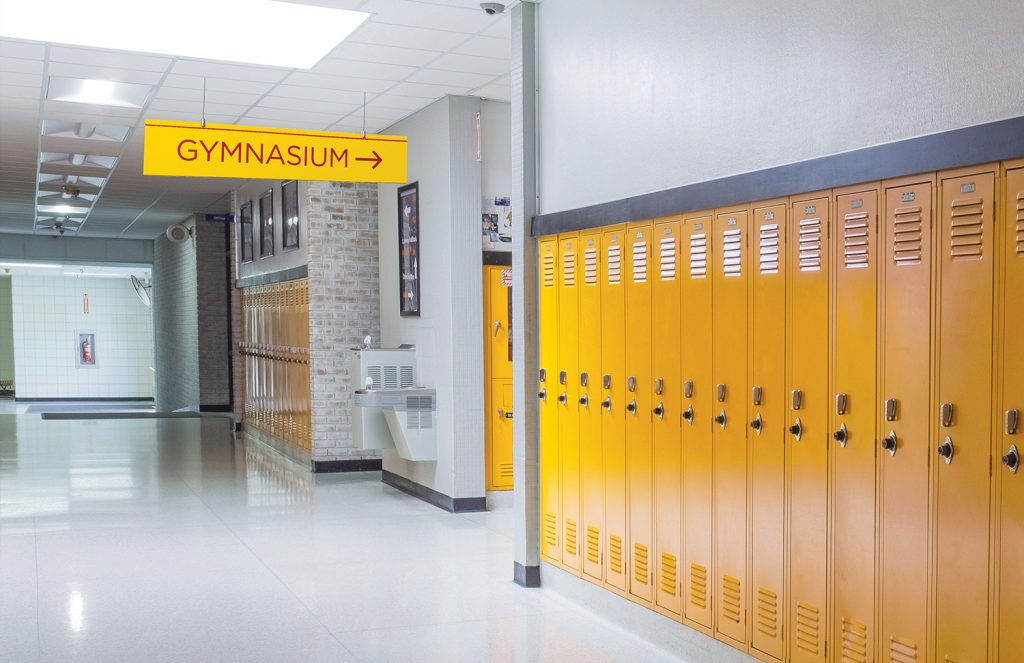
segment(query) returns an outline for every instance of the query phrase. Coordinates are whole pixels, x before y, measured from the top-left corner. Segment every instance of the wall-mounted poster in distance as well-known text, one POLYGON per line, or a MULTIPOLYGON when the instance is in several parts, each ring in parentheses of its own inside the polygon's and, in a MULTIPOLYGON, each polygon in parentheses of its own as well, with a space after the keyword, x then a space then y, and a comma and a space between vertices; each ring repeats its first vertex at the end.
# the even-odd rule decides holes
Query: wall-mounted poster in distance
POLYGON ((270 257, 274 255, 274 221, 273 198, 273 189, 269 189, 259 197, 260 231, 260 258, 270 257))
POLYGON ((398 203, 400 315, 404 317, 420 317, 420 290, 419 277, 420 273, 419 258, 419 214, 418 181, 398 188, 398 203))
POLYGON ((245 263, 253 261, 253 203, 250 201, 242 205, 240 209, 240 220, 241 262, 245 263))
POLYGON ((96 367, 96 357, 95 336, 95 332, 76 332, 76 345, 77 367, 96 367))
POLYGON ((283 229, 283 250, 289 250, 299 248, 299 220, 298 187, 297 181, 293 180, 282 183, 282 207, 283 229))

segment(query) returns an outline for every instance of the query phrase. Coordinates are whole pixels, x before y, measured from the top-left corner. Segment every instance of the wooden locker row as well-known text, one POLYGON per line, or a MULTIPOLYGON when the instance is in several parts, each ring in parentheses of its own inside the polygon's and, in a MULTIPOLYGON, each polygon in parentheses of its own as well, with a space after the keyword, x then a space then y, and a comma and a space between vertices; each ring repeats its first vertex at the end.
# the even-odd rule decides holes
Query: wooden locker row
POLYGON ((1024 613, 1024 472, 1019 473, 1024 374, 1024 171, 1024 161, 935 173, 541 239, 540 345, 542 558, 766 661, 1010 661, 1024 649, 1024 636, 1013 620, 1024 613))

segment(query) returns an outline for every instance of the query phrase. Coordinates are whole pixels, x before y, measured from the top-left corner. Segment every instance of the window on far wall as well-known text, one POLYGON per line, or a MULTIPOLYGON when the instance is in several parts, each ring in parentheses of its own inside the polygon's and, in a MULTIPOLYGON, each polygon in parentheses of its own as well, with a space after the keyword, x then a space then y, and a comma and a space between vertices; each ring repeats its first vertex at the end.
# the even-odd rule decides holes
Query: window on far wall
POLYGON ((269 189, 259 197, 260 229, 260 258, 270 257, 274 255, 274 216, 273 189, 269 189))

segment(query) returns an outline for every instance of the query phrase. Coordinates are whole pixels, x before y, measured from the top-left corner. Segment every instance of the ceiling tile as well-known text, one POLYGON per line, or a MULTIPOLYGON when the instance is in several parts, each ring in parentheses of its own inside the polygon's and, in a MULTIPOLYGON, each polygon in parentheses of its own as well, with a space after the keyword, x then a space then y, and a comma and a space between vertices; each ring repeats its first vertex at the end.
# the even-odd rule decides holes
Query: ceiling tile
POLYGON ((162 76, 161 72, 156 72, 78 64, 55 62, 51 62, 48 66, 47 73, 51 76, 66 77, 84 79, 96 79, 139 84, 155 85, 160 82, 162 76))
POLYGON ((415 26, 421 28, 474 34, 489 26, 493 19, 478 8, 474 10, 462 7, 454 7, 401 0, 368 0, 361 10, 375 13, 371 20, 375 23, 385 23, 397 25, 415 26))
POLYGON ((23 41, 8 39, 0 39, 0 56, 9 57, 43 60, 45 57, 45 45, 40 43, 23 41))
POLYGON ((0 71, 0 84, 7 85, 33 87, 37 88, 42 85, 43 78, 40 74, 0 71))
POLYGON ((442 56, 431 64, 431 68, 492 75, 496 76, 508 73, 511 67, 508 60, 470 56, 450 53, 442 56))
POLYGON ((281 85, 274 89, 274 95, 279 96, 300 99, 310 99, 326 101, 336 101, 342 103, 361 104, 363 100, 363 94, 359 91, 332 89, 328 87, 306 87, 294 85, 281 85))
POLYGON ((285 82, 271 92, 278 96, 287 96, 295 93, 295 88, 316 89, 353 93, 358 93, 360 101, 362 92, 378 93, 386 90, 393 86, 395 81, 331 76, 316 74, 296 72, 289 75, 285 82), (293 91, 287 94, 280 91, 286 89, 293 91))
MULTIPOLYGON (((236 104, 249 106, 258 101, 264 95, 233 92, 209 89, 205 93, 207 103, 236 104)), ((201 103, 204 92, 200 89, 182 88, 161 86, 156 93, 155 99, 167 99, 185 101, 191 101, 201 103)))
POLYGON ((43 62, 38 60, 0 56, 0 71, 16 73, 43 75, 43 62))
POLYGON ((443 52, 451 50, 467 40, 467 35, 459 33, 430 30, 412 27, 389 25, 367 21, 350 37, 348 41, 443 52))
POLYGON ((124 69, 133 69, 154 72, 161 72, 165 71, 173 58, 148 55, 135 54, 123 51, 115 51, 100 49, 57 46, 51 46, 48 58, 50 62, 58 62, 124 69))
POLYGON ((265 82, 278 82, 288 73, 288 69, 251 65, 253 66, 215 63, 207 61, 185 60, 177 60, 171 71, 176 74, 246 80, 265 82))
POLYGON ((331 54, 330 58, 334 58, 391 64, 405 65, 418 67, 426 64, 438 56, 438 52, 426 50, 361 43, 355 43, 347 39, 339 45, 331 54))
POLYGON ((328 58, 320 62, 312 71, 317 74, 321 74, 361 78, 379 79, 397 81, 402 80, 415 71, 415 67, 401 65, 385 64, 328 58))
POLYGON ((453 53, 482 57, 508 59, 511 57, 511 41, 508 39, 480 36, 476 36, 471 38, 466 42, 455 49, 453 53))
POLYGON ((495 78, 491 75, 430 69, 421 69, 408 78, 406 82, 456 86, 466 89, 477 87, 489 83, 495 78))
MULTIPOLYGON (((274 86, 274 82, 257 81, 243 79, 239 80, 216 77, 210 77, 206 79, 207 91, 215 90, 263 95, 274 86)), ((164 86, 202 90, 204 82, 203 76, 169 74, 164 81, 164 86)))
POLYGON ((268 96, 263 98, 255 109, 267 109, 286 110, 307 111, 332 114, 337 117, 349 113, 361 105, 350 103, 340 103, 336 101, 303 99, 287 97, 268 96))
POLYGON ((490 99, 503 101, 507 102, 511 100, 511 87, 507 84, 491 84, 481 87, 473 92, 474 95, 490 99))
POLYGON ((478 33, 482 36, 494 37, 506 39, 511 39, 511 15, 507 12, 494 18, 491 25, 478 33))
POLYGON ((402 96, 395 94, 384 94, 367 103, 368 112, 380 109, 405 110, 407 115, 410 111, 419 110, 428 104, 424 97, 414 97, 402 96))
POLYGON ((0 83, 0 97, 31 98, 38 100, 41 94, 39 86, 32 87, 12 85, 8 85, 0 83))
POLYGON ((390 92, 393 94, 409 97, 418 97, 431 100, 439 98, 447 94, 451 94, 458 95, 463 94, 468 90, 467 86, 434 85, 430 85, 414 83, 400 83, 393 88, 390 92))

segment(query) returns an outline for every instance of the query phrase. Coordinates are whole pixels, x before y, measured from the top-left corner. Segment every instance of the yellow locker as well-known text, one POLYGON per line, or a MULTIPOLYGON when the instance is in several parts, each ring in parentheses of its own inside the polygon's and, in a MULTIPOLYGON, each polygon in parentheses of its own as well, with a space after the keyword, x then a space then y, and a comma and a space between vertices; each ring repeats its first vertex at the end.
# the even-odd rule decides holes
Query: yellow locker
POLYGON ((652 403, 652 380, 651 247, 653 228, 650 223, 634 223, 627 227, 627 261, 625 366, 627 375, 626 412, 625 422, 627 453, 629 526, 631 551, 630 580, 630 597, 653 604, 654 599, 653 584, 654 568, 651 558, 653 542, 653 504, 652 477, 653 469, 651 413, 652 403))
POLYGON ((511 313, 511 267, 490 265, 484 267, 485 405, 487 416, 487 425, 485 429, 486 490, 511 490, 513 486, 512 457, 512 424, 511 377, 512 358, 511 313))
POLYGON ((513 397, 512 381, 508 379, 496 379, 490 381, 488 398, 489 402, 489 444, 487 464, 488 470, 487 480, 488 490, 511 490, 513 486, 512 438, 513 397))
POLYGON ((999 363, 1002 374, 1001 406, 998 410, 1002 419, 996 447, 1001 463, 998 469, 1000 486, 999 519, 999 570, 997 594, 996 656, 999 661, 1009 662, 1019 658, 1024 648, 1024 632, 1019 621, 1024 612, 1024 570, 1020 561, 1024 550, 1024 472, 1021 468, 1021 454, 1024 447, 1021 417, 1024 412, 1024 354, 1021 350, 1020 339, 1024 338, 1024 162, 1017 162, 1019 167, 1006 172, 1002 234, 1003 279, 1002 283, 1003 319, 1001 359, 999 363))
POLYGON ((940 192, 941 208, 939 254, 937 354, 937 404, 934 412, 939 456, 935 457, 935 614, 936 660, 981 661, 988 656, 989 524, 992 398, 993 324, 995 243, 993 229, 996 175, 988 169, 942 173, 940 192))
POLYGON ((876 418, 881 425, 878 471, 879 635, 877 648, 879 660, 927 661, 931 657, 928 645, 929 539, 929 469, 934 452, 930 441, 932 419, 930 370, 932 353, 933 303, 932 289, 934 181, 929 177, 895 180, 885 184, 883 245, 878 252, 882 259, 881 315, 880 324, 881 381, 876 418))
POLYGON ((653 275, 653 335, 651 344, 654 349, 652 395, 653 465, 656 589, 656 605, 674 617, 681 614, 679 563, 681 551, 681 468, 680 425, 681 420, 680 331, 681 327, 679 255, 681 220, 677 219, 655 223, 653 240, 657 258, 653 275))
POLYGON ((605 521, 605 581, 608 587, 624 595, 628 591, 627 556, 629 548, 627 533, 627 489, 625 423, 626 389, 625 350, 625 288, 623 284, 624 270, 625 232, 622 228, 603 232, 602 240, 601 325, 601 426, 601 436, 603 452, 605 521))
POLYGON ((559 370, 558 377, 560 391, 558 398, 561 409, 559 415, 560 485, 561 511, 563 523, 562 568, 579 573, 580 569, 580 556, 581 534, 579 530, 580 512, 579 397, 580 393, 579 358, 579 335, 578 278, 582 276, 578 271, 579 236, 575 233, 558 235, 560 257, 558 357, 559 370))
POLYGON ((791 626, 790 661, 822 661, 826 656, 828 621, 827 617, 828 459, 831 437, 829 427, 829 254, 827 248, 830 214, 828 197, 809 197, 791 202, 789 257, 792 268, 788 271, 789 289, 787 332, 787 353, 790 418, 787 486, 789 527, 788 622, 791 626))
POLYGON ((713 453, 712 428, 716 414, 712 370, 713 331, 712 326, 713 303, 710 259, 713 251, 714 219, 709 212, 688 217, 683 225, 681 276, 681 304, 683 324, 681 351, 683 385, 681 437, 683 453, 683 533, 684 619, 687 624, 708 634, 712 633, 714 596, 713 544, 713 453))
POLYGON ((583 268, 578 294, 579 310, 579 462, 582 518, 584 535, 583 571, 586 576, 599 581, 603 580, 602 540, 604 525, 602 427, 600 401, 601 339, 601 295, 599 265, 602 236, 600 232, 582 234, 580 239, 583 268))
POLYGON ((712 374, 713 390, 714 515, 715 589, 717 596, 716 636, 741 649, 746 650, 748 589, 746 579, 747 547, 747 388, 748 368, 747 359, 748 299, 750 264, 749 251, 749 217, 747 209, 717 211, 714 224, 714 259, 711 266, 714 293, 712 374))
MULTIPOLYGON (((750 368, 751 382, 749 419, 750 523, 750 601, 754 603, 751 613, 751 646, 754 653, 780 661, 785 656, 784 591, 785 569, 785 459, 787 414, 785 384, 786 273, 788 258, 786 252, 787 202, 768 203, 753 207, 752 225, 756 238, 756 258, 751 258, 750 368)), ((752 234, 749 244, 753 252, 755 238, 752 234)))
POLYGON ((876 184, 836 191, 832 243, 834 272, 832 365, 833 394, 831 493, 832 515, 832 576, 833 580, 831 641, 835 644, 834 659, 853 663, 870 661, 875 652, 875 524, 876 424, 878 245, 878 188, 876 184))
POLYGON ((561 406, 557 399, 562 390, 558 382, 558 347, 559 325, 558 308, 559 292, 559 249, 557 237, 541 237, 539 243, 540 289, 539 296, 539 387, 540 461, 539 484, 541 519, 541 555, 545 560, 557 564, 561 563, 561 521, 559 427, 559 410, 561 406))

